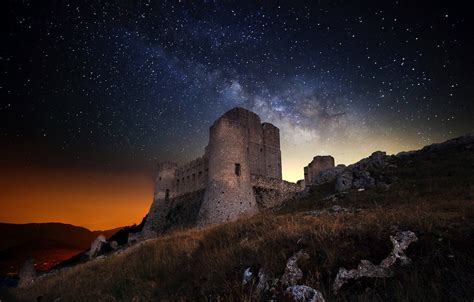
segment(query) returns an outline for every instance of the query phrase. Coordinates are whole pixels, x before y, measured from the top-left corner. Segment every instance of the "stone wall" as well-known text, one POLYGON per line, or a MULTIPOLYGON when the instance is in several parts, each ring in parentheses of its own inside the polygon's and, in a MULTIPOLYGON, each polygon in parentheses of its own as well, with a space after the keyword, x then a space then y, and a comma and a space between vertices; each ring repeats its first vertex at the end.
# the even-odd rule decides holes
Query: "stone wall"
POLYGON ((204 189, 208 182, 208 160, 205 156, 194 160, 184 165, 178 167, 176 175, 176 189, 177 195, 180 195, 195 191, 204 189))
POLYGON ((204 196, 204 190, 200 190, 185 194, 172 198, 164 200, 158 199, 153 202, 145 221, 144 226, 141 232, 134 235, 136 240, 143 238, 150 238, 174 228, 187 227, 196 226, 198 215, 204 196))
POLYGON ((176 196, 175 184, 176 174, 178 168, 177 164, 168 162, 164 162, 157 165, 157 175, 155 181, 155 186, 154 199, 161 199, 172 198, 176 196))
POLYGON ((294 183, 279 179, 275 178, 269 178, 255 175, 251 175, 251 182, 252 186, 257 187, 262 187, 264 188, 278 190, 284 192, 298 192, 304 190, 304 186, 301 185, 301 183, 294 183))
POLYGON ((259 176, 252 175, 251 180, 255 196, 259 209, 266 209, 279 206, 286 200, 293 198, 295 195, 304 190, 304 182, 293 183, 279 179, 272 178, 268 178, 259 176))

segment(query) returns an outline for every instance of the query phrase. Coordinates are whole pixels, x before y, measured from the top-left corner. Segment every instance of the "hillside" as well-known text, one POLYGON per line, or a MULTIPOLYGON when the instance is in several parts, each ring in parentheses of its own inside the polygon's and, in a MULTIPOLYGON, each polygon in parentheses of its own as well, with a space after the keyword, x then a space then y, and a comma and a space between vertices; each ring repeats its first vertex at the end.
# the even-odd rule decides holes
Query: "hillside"
POLYGON ((387 167, 370 173, 377 173, 390 180, 390 185, 384 188, 350 190, 338 193, 334 191, 334 182, 313 187, 307 195, 290 201, 277 209, 235 222, 213 227, 177 230, 158 238, 142 242, 113 254, 41 278, 28 288, 16 289, 2 295, 9 300, 30 301, 41 296, 45 302, 59 298, 63 301, 181 301, 195 300, 206 301, 290 301, 290 294, 287 290, 288 283, 308 286, 320 292, 326 301, 472 301, 474 297, 474 142, 472 135, 463 138, 392 157, 387 167), (378 278, 364 277, 344 283, 338 291, 334 290, 336 277, 341 268, 356 269, 365 259, 374 264, 384 263, 392 251, 394 237, 410 233, 417 237, 404 252, 396 253, 400 258, 389 271, 382 271, 386 276, 378 278), (291 271, 295 280, 285 281, 291 271))
POLYGON ((16 273, 26 260, 30 258, 34 258, 36 262, 36 268, 40 270, 46 270, 59 262, 69 258, 74 255, 84 250, 89 248, 91 243, 99 234, 103 234, 108 237, 115 233, 118 229, 102 231, 91 231, 85 228, 67 224, 57 223, 42 223, 14 224, 0 223, 0 256, 0 275, 4 275, 10 273, 16 273))

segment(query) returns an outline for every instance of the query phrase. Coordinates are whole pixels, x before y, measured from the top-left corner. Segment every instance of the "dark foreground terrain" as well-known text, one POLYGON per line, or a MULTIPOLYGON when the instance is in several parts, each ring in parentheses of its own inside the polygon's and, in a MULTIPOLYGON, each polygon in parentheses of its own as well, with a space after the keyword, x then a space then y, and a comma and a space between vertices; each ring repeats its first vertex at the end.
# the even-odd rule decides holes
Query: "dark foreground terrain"
POLYGON ((272 298, 278 301, 291 301, 282 277, 285 272, 288 259, 302 250, 308 257, 301 257, 297 263, 302 273, 297 279, 297 284, 309 286, 319 291, 326 301, 474 301, 474 144, 468 140, 457 144, 447 144, 426 148, 422 151, 392 158, 389 167, 382 171, 392 184, 385 188, 351 190, 345 193, 334 194, 334 184, 330 183, 313 188, 308 195, 289 201, 278 209, 247 219, 210 228, 177 230, 158 238, 134 245, 121 252, 63 270, 55 274, 41 278, 28 287, 4 292, 2 300, 34 301, 39 297, 44 301, 112 301, 266 301, 272 298), (419 238, 404 251, 411 261, 405 265, 395 263, 391 277, 379 278, 364 277, 346 282, 337 293, 333 290, 335 278, 340 268, 355 269, 362 259, 377 264, 389 254, 393 247, 389 237, 397 231, 411 231, 419 238), (269 280, 263 289, 258 286, 264 276, 256 277, 258 270, 269 280), (243 284, 244 271, 248 269, 254 274, 243 284))
POLYGON ((49 269, 58 263, 89 248, 91 243, 98 235, 103 234, 107 237, 115 233, 118 229, 102 231, 91 231, 85 228, 67 224, 59 223, 40 223, 16 224, 0 223, 0 234, 2 234, 0 241, 0 276, 16 274, 26 260, 33 258, 35 261, 35 266, 37 270, 44 271, 49 269))

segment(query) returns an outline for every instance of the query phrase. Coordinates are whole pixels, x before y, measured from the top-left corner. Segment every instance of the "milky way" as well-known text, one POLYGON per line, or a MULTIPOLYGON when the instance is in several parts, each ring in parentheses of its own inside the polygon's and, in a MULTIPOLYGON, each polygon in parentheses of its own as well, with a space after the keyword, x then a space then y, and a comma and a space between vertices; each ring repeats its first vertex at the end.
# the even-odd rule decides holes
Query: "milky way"
POLYGON ((350 163, 379 149, 394 152, 411 149, 473 131, 473 101, 474 93, 472 21, 467 8, 455 3, 448 4, 388 2, 362 5, 332 1, 322 1, 299 5, 224 1, 208 2, 88 1, 84 3, 9 1, 2 10, 8 13, 8 27, 2 32, 0 130, 3 159, 11 163, 77 166, 99 169, 150 169, 157 161, 168 160, 183 162, 201 155, 208 138, 208 128, 217 117, 232 107, 241 106, 252 110, 281 129, 284 177, 293 180, 302 178, 302 168, 315 154, 333 154, 337 163, 350 163))

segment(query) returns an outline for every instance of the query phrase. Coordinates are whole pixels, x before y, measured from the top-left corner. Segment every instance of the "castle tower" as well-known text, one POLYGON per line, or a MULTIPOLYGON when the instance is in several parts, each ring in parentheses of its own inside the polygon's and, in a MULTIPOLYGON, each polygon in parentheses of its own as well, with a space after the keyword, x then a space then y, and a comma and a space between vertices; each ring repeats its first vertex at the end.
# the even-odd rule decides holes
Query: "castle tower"
POLYGON ((157 174, 155 182, 154 200, 153 200, 144 228, 144 233, 148 235, 153 235, 153 233, 159 232, 163 227, 165 221, 165 217, 169 209, 169 199, 176 197, 176 175, 178 167, 176 163, 166 162, 162 162, 157 165, 157 174))
POLYGON ((250 168, 248 152, 249 136, 249 128, 232 118, 225 115, 216 121, 210 129, 210 138, 207 150, 209 158, 209 169, 208 182, 203 202, 201 206, 198 218, 198 224, 202 225, 211 224, 216 224, 234 220, 241 216, 256 214, 258 211, 251 183, 250 168))
POLYGON ((176 185, 175 187, 177 167, 178 169, 177 163, 166 162, 162 162, 157 165, 157 174, 155 182, 155 186, 154 199, 157 200, 157 199, 164 200, 169 199, 175 197, 176 193, 176 185))
POLYGON ((279 129, 271 123, 262 123, 264 143, 265 171, 266 171, 265 176, 282 180, 281 156, 280 145, 279 129))

